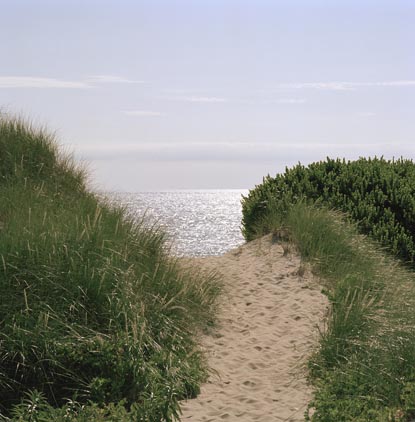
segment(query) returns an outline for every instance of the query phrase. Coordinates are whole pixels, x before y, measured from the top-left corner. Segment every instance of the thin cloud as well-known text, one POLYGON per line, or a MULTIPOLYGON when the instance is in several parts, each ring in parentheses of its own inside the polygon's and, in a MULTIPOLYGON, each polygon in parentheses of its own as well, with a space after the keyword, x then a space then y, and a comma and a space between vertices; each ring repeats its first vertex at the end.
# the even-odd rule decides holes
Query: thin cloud
POLYGON ((204 103, 223 103, 227 101, 227 99, 222 97, 218 97, 200 96, 190 96, 186 97, 182 97, 178 98, 178 99, 189 102, 204 103))
POLYGON ((161 116, 164 114, 162 113, 157 111, 141 110, 124 110, 126 111, 122 111, 122 113, 129 116, 146 117, 154 117, 161 116))
POLYGON ((371 156, 377 155, 392 156, 408 155, 413 150, 412 145, 388 143, 361 144, 343 143, 339 144, 318 142, 280 143, 231 142, 199 143, 154 143, 110 145, 84 146, 80 145, 74 148, 76 155, 88 160, 107 160, 162 161, 198 161, 263 162, 273 161, 284 159, 287 163, 291 160, 302 161, 306 158, 310 158, 314 160, 323 159, 328 156, 336 157, 371 156))
POLYGON ((145 83, 145 81, 128 79, 119 76, 109 75, 95 75, 80 81, 66 80, 55 78, 38 77, 28 76, 0 76, 0 88, 40 88, 47 89, 51 88, 72 89, 83 89, 90 88, 95 84, 138 84, 145 83))
POLYGON ((294 89, 318 89, 325 90, 344 91, 348 91, 355 90, 359 88, 378 87, 410 87, 415 86, 415 80, 398 80, 394 81, 368 82, 317 82, 295 83, 280 84, 279 87, 281 88, 294 89))
POLYGON ((92 75, 87 78, 88 81, 92 83, 104 83, 102 84, 108 83, 112 84, 116 83, 129 84, 140 84, 145 83, 145 81, 139 80, 133 80, 118 76, 112 75, 92 75))
POLYGON ((0 76, 0 88, 49 88, 76 89, 81 89, 90 88, 90 85, 84 82, 76 81, 71 81, 52 78, 34 77, 12 76, 0 76))
POLYGON ((376 116, 376 113, 374 112, 361 112, 357 114, 361 117, 372 117, 376 116))
POLYGON ((406 87, 415 86, 415 80, 398 80, 398 81, 378 82, 373 85, 375 86, 396 87, 406 87))
POLYGON ((280 86, 281 88, 296 89, 317 89, 342 91, 347 90, 354 90, 356 86, 352 83, 348 82, 318 82, 316 83, 295 83, 281 84, 280 86))

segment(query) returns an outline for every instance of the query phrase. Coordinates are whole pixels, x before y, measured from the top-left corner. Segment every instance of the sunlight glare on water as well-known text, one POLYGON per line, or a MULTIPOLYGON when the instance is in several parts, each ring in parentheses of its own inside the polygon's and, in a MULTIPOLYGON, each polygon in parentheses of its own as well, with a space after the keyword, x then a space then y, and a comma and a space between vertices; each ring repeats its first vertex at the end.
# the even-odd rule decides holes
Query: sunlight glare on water
POLYGON ((157 221, 166 230, 173 242, 172 252, 179 256, 201 256, 220 255, 244 243, 240 228, 241 224, 241 194, 246 195, 248 190, 185 190, 181 191, 150 192, 128 193, 114 193, 110 196, 121 204, 126 205, 130 212, 138 219, 144 214, 152 221, 157 221))

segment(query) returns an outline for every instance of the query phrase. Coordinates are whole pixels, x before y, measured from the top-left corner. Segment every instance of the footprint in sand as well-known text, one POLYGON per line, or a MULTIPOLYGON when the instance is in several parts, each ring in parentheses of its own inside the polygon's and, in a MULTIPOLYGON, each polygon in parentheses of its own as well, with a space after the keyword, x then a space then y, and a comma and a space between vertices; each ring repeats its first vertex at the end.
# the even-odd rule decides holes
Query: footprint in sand
POLYGON ((255 387, 256 385, 256 383, 252 381, 248 380, 247 380, 243 382, 243 385, 249 387, 255 387))

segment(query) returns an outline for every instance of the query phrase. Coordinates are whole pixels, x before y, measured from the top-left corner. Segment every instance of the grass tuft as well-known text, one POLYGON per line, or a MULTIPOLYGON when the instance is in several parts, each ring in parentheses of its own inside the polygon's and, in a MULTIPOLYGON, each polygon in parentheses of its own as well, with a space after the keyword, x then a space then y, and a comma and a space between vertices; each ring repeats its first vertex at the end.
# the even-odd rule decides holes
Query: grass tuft
POLYGON ((311 264, 314 272, 322 278, 325 292, 331 301, 331 310, 325 331, 321 335, 320 345, 310 362, 310 378, 316 389, 314 399, 305 418, 316 422, 349 421, 405 421, 415 417, 415 317, 413 311, 415 304, 415 276, 408 268, 399 263, 374 242, 358 233, 356 226, 346 222, 343 214, 300 202, 286 209, 284 215, 272 212, 265 219, 264 229, 275 233, 288 232, 291 240, 298 248, 304 260, 311 264))
POLYGON ((95 420, 174 421, 179 415, 179 399, 196 395, 207 374, 206 365, 195 340, 195 333, 213 322, 216 299, 221 288, 215 275, 201 275, 181 268, 178 262, 167 254, 165 233, 155 227, 147 227, 144 221, 138 222, 129 217, 126 211, 87 191, 85 170, 79 168, 69 156, 61 156, 53 136, 42 130, 35 129, 22 120, 1 118, 0 123, 0 339, 0 414, 6 420, 64 420, 95 420))

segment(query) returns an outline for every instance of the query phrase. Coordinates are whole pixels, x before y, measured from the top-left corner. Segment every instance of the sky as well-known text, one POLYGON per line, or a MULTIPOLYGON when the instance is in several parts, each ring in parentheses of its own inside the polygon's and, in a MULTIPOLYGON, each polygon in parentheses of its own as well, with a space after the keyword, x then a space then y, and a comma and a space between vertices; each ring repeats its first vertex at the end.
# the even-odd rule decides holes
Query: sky
POLYGON ((179 189, 252 189, 267 174, 274 175, 300 162, 304 165, 330 157, 351 159, 374 156, 415 158, 415 0, 54 0, 0 0, 0 113, 20 116, 55 133, 62 147, 88 166, 93 188, 128 192, 179 189))

